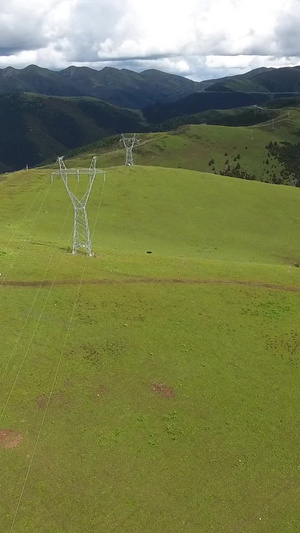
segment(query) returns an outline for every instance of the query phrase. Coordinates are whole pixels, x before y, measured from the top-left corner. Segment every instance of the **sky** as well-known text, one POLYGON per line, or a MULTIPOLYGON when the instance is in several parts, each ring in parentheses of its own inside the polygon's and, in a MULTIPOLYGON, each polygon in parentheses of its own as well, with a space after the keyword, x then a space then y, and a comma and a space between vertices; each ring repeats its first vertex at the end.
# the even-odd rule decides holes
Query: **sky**
POLYGON ((0 0, 0 69, 10 66, 20 69, 32 64, 56 70, 61 70, 71 65, 91 67, 98 70, 106 66, 131 69, 138 72, 153 68, 187 77, 196 81, 243 73, 258 67, 272 67, 300 65, 300 0, 182 0, 106 0, 0 0))

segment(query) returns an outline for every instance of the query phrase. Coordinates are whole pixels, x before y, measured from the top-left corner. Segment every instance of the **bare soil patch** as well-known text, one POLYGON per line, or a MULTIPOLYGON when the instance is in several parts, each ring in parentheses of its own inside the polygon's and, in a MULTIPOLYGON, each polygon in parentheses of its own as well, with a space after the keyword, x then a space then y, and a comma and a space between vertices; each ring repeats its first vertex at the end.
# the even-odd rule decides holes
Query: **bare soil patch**
POLYGON ((175 392, 174 389, 162 383, 152 383, 151 388, 151 390, 155 393, 168 398, 172 398, 175 396, 175 392))
POLYGON ((174 278, 125 278, 123 279, 107 279, 77 280, 61 280, 49 281, 51 280, 34 281, 2 280, 0 284, 0 288, 9 287, 40 287, 67 286, 86 285, 108 285, 141 284, 161 284, 165 285, 169 284, 188 285, 234 285, 283 291, 296 293, 300 293, 300 287, 284 286, 279 285, 253 281, 232 280, 204 279, 174 278))
POLYGON ((19 446, 22 442, 23 440, 23 436, 15 431, 10 429, 1 429, 0 432, 0 448, 9 449, 15 448, 19 446))
MULTIPOLYGON (((66 403, 64 394, 62 392, 58 392, 56 393, 51 395, 50 402, 48 403, 61 407, 65 405, 66 403)), ((39 408, 39 409, 44 410, 46 409, 49 399, 49 395, 42 395, 38 397, 37 396, 36 401, 39 408)))
POLYGON ((97 396, 103 396, 107 391, 105 387, 104 386, 100 386, 98 389, 97 394, 97 396))
POLYGON ((36 398, 36 399, 39 409, 45 410, 47 404, 48 398, 46 395, 42 395, 36 398))

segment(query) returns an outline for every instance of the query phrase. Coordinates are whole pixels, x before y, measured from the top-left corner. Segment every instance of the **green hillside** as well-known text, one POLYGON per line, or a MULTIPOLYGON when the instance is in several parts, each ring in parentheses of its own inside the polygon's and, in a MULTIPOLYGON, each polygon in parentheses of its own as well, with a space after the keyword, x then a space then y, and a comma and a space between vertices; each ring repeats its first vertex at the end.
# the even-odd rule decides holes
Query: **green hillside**
MULTIPOLYGON (((70 200, 59 178, 50 183, 50 169, 28 170, 1 177, 0 252, 2 331, 0 350, 0 457, 2 468, 1 499, 1 526, 4 532, 25 533, 136 531, 174 533, 283 531, 298 532, 298 496, 300 479, 298 465, 299 389, 300 247, 299 189, 260 183, 181 169, 138 166, 107 168, 106 182, 97 176, 88 206, 95 258, 67 253, 72 244, 73 214, 70 200)), ((69 178, 69 185, 78 196, 85 192, 88 179, 69 178)), ((84 164, 84 158, 73 161, 76 166, 84 164)))
POLYGON ((6 135, 0 140, 0 171, 4 172, 36 165, 47 159, 53 159, 57 154, 95 141, 122 131, 139 131, 144 129, 144 121, 140 113, 126 109, 122 109, 93 98, 69 98, 45 96, 25 93, 27 94, 10 94, 0 95, 0 120, 6 135))
MULTIPOLYGON (((104 253, 115 250, 119 253, 142 254, 156 249, 159 256, 199 258, 234 261, 275 262, 282 263, 282 258, 290 257, 296 260, 298 249, 297 232, 291 231, 288 241, 284 242, 293 220, 297 220, 297 190, 291 187, 281 187, 220 176, 176 169, 135 166, 131 168, 121 167, 107 169, 108 179, 98 219, 99 229, 94 237, 96 249, 104 253), (227 229, 223 221, 234 211, 236 219, 242 218, 246 225, 232 223, 227 229), (276 225, 271 214, 275 212, 281 223, 276 225), (155 214, 155 225, 151 228, 151 222, 155 214), (280 252, 275 246, 280 241, 280 252)), ((64 222, 66 215, 65 205, 69 202, 63 183, 57 177, 53 184, 47 183, 48 192, 39 212, 37 228, 31 230, 30 240, 39 242, 40 231, 45 241, 51 247, 52 239, 64 222)), ((2 214, 6 229, 2 237, 5 242, 9 237, 11 225, 15 232, 15 215, 12 200, 20 196, 20 204, 31 201, 32 190, 27 191, 26 183, 32 175, 40 177, 32 183, 37 186, 50 176, 50 171, 42 169, 34 171, 15 173, 6 178, 1 184, 7 196, 7 202, 3 201, 2 214), (25 190, 21 196, 18 192, 21 183, 25 190)), ((67 246, 72 231, 73 219, 70 215, 66 223, 65 235, 61 236, 60 246, 67 246)), ((103 186, 101 178, 97 178, 90 209, 95 209, 103 186)), ((22 242, 29 230, 23 225, 16 234, 22 242)), ((83 195, 85 185, 81 185, 83 195)), ((32 271, 31 279, 35 279, 32 271)))
MULTIPOLYGON (((191 124, 195 125, 198 124, 218 125, 234 127, 259 125, 266 122, 280 118, 282 116, 282 112, 274 104, 274 107, 267 108, 255 106, 235 108, 226 110, 212 109, 198 113, 192 114, 185 114, 177 116, 171 119, 165 120, 160 124, 159 130, 166 131, 174 130, 181 126, 191 124)), ((291 107, 290 105, 284 106, 282 103, 283 107, 291 107)))
MULTIPOLYGON (((300 121, 300 112, 298 108, 291 108, 278 111, 274 119, 251 127, 241 127, 213 126, 204 124, 183 126, 173 131, 139 135, 140 142, 134 150, 135 164, 178 168, 235 175, 243 178, 245 173, 249 179, 276 183, 280 182, 291 183, 289 175, 281 175, 284 171, 284 165, 275 156, 271 156, 267 147, 270 142, 279 144, 284 141, 288 141, 294 144, 299 141, 300 121)), ((100 143, 81 149, 76 152, 80 156, 81 162, 77 162, 70 157, 69 165, 79 164, 87 166, 92 155, 97 155, 99 159, 99 165, 105 167, 124 164, 125 158, 125 151, 119 141, 119 137, 115 137, 108 141, 106 148, 100 143)))
MULTIPOLYGON (((277 159, 271 168, 262 168, 262 161, 268 159, 269 155, 265 148, 270 142, 294 141, 299 139, 299 109, 297 99, 290 99, 295 107, 287 107, 287 99, 278 101, 279 110, 269 102, 263 107, 248 104, 261 104, 268 97, 241 93, 222 93, 218 96, 214 93, 206 93, 202 92, 183 98, 172 104, 160 103, 142 110, 122 108, 93 97, 69 97, 49 96, 23 92, 23 85, 14 93, 1 94, 0 82, 0 118, 5 134, 0 141, 0 172, 8 172, 41 164, 46 161, 54 160, 59 155, 92 143, 109 143, 108 138, 124 132, 169 132, 173 135, 175 130, 188 124, 202 124, 235 127, 256 126, 265 133, 256 135, 258 144, 262 142, 257 167, 253 176, 245 158, 243 166, 240 160, 238 170, 245 174, 251 174, 252 178, 278 182, 279 178, 277 172, 283 170, 277 159), (275 131, 269 131, 270 123, 275 131), (230 109, 224 109, 232 106, 238 106, 230 109)), ((246 147, 248 132, 223 130, 218 133, 216 129, 198 135, 204 140, 203 154, 215 150, 206 161, 192 163, 194 156, 188 131, 186 143, 187 150, 180 148, 178 153, 180 161, 174 162, 172 142, 169 153, 163 150, 166 164, 161 157, 145 153, 140 163, 173 166, 179 165, 189 169, 208 171, 207 162, 217 158, 218 163, 213 172, 237 175, 226 155, 222 158, 221 149, 230 154, 233 160, 236 156, 235 147, 243 151, 246 147), (215 136, 223 139, 217 147, 213 147, 215 136)), ((181 95, 181 77, 170 78, 163 73, 148 71, 136 76, 150 87, 143 89, 145 95, 152 90, 156 82, 163 84, 161 91, 162 101, 171 87, 181 95)), ((134 81, 133 73, 120 72, 116 69, 101 70, 102 79, 114 86, 116 91, 121 91, 124 97, 123 105, 127 105, 125 101, 127 97, 120 84, 122 80, 134 81)), ((83 83, 87 75, 86 71, 94 73, 87 86, 100 83, 97 72, 91 69, 75 70, 70 67, 63 78, 66 84, 69 77, 83 83)), ((49 81, 46 68, 41 70, 41 79, 49 81)), ((30 80, 35 68, 28 67, 26 77, 30 80)), ((287 170, 284 177, 286 183, 289 179, 287 170)), ((179 136, 185 135, 185 130, 180 129, 179 136)), ((107 165, 115 165, 114 161, 110 160, 107 165)), ((54 73, 50 80, 56 79, 54 73)))
POLYGON ((157 103, 143 109, 143 114, 151 124, 158 126, 162 124, 165 130, 167 125, 172 119, 176 125, 176 119, 182 123, 194 123, 190 118, 194 116, 202 117, 202 121, 198 120, 195 123, 202 122, 211 124, 236 125, 249 125, 267 120, 263 115, 272 115, 272 112, 258 107, 269 103, 270 99, 266 94, 262 93, 225 92, 215 93, 202 92, 193 94, 171 103, 157 103), (254 122, 250 119, 243 124, 239 123, 211 122, 217 116, 221 120, 222 116, 226 117, 230 114, 233 118, 236 115, 244 114, 245 112, 249 114, 251 111, 254 115, 254 122), (229 110, 227 113, 221 110, 229 110))

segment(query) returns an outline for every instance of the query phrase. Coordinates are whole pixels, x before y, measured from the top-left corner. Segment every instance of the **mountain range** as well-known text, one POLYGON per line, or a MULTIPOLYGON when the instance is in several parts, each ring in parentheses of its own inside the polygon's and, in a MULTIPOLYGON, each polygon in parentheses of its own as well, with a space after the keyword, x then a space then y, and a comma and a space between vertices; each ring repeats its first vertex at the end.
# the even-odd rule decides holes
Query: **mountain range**
POLYGON ((90 68, 71 66, 64 70, 57 72, 33 65, 20 70, 9 67, 0 70, 0 93, 13 92, 26 92, 56 96, 88 96, 103 100, 109 103, 122 107, 137 109, 150 105, 156 102, 168 102, 176 100, 193 93, 202 90, 201 84, 179 76, 169 74, 155 70, 148 70, 141 73, 137 73, 126 69, 119 70, 115 68, 107 67, 99 71, 90 68))
POLYGON ((186 123, 213 123, 233 125, 250 125, 271 117, 270 111, 262 112, 253 111, 257 106, 275 107, 278 97, 287 106, 289 101, 297 102, 300 94, 300 67, 272 69, 262 68, 240 75, 198 82, 156 70, 149 70, 139 73, 128 70, 107 67, 99 71, 89 68, 71 66, 59 72, 31 65, 21 70, 10 67, 0 70, 0 117, 3 134, 0 140, 0 173, 38 164, 47 159, 52 159, 70 150, 122 132, 142 132, 173 128, 186 123), (210 111, 250 107, 250 111, 237 116, 235 112, 228 118, 210 111))
POLYGON ((245 74, 222 78, 196 82, 180 76, 166 73, 153 69, 138 73, 125 69, 106 67, 99 71, 90 68, 72 66, 60 71, 54 71, 34 65, 31 65, 23 69, 16 69, 11 66, 0 70, 0 94, 11 92, 28 92, 46 95, 59 96, 88 96, 103 100, 118 106, 139 109, 158 103, 169 103, 183 98, 194 93, 213 92, 264 93, 270 95, 278 93, 300 93, 300 67, 292 67, 275 69, 271 68, 262 68, 253 70, 245 74))

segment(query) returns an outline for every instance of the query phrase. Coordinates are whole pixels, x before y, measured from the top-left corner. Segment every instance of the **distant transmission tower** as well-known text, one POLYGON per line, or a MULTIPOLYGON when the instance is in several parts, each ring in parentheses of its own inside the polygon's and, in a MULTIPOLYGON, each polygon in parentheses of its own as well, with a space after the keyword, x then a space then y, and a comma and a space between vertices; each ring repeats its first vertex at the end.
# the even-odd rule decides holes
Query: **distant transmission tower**
POLYGON ((90 257, 93 255, 92 250, 91 237, 88 222, 86 207, 94 181, 97 174, 102 174, 105 182, 105 172, 96 168, 97 157, 93 157, 89 168, 77 169, 67 169, 64 162, 64 157, 58 157, 59 170, 51 174, 51 180, 53 183, 53 177, 57 175, 61 177, 68 193, 74 208, 74 219, 73 242, 73 248, 72 253, 74 254, 81 248, 85 249, 90 257), (89 176, 89 185, 84 195, 79 199, 70 189, 68 183, 68 176, 76 176, 79 183, 80 177, 83 174, 89 176))
POLYGON ((125 166, 132 166, 134 165, 133 156, 133 149, 135 145, 139 142, 136 138, 136 134, 135 133, 133 137, 125 137, 122 133, 121 137, 120 142, 123 142, 123 144, 126 150, 126 153, 125 166))

